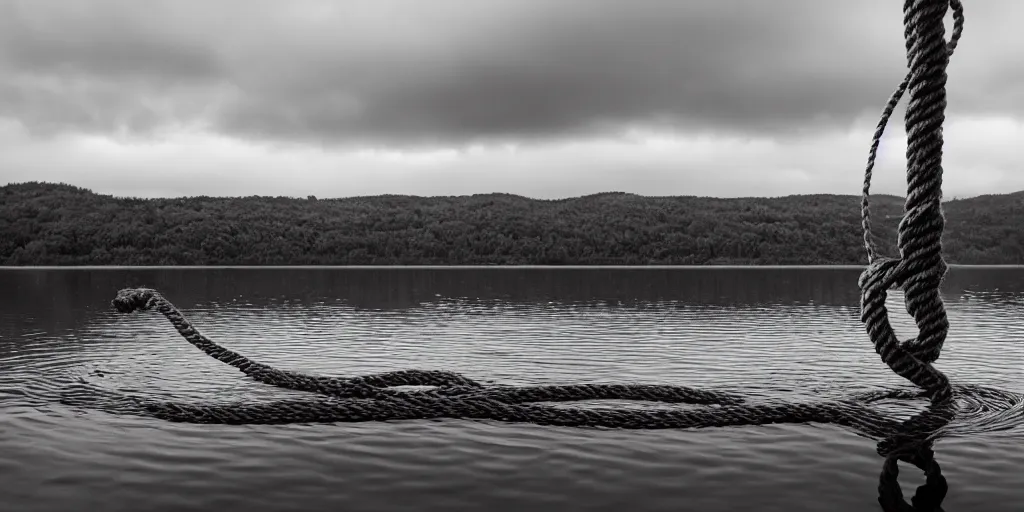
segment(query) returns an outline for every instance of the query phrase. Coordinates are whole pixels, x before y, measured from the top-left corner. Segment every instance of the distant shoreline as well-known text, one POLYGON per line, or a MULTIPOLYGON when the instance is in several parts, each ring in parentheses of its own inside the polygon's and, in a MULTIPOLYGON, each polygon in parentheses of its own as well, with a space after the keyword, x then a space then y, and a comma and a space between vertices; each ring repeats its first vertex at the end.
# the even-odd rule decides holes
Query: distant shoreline
MULTIPOLYGON (((816 195, 770 199, 725 199, 684 197, 650 198, 610 192, 563 201, 539 201, 503 194, 454 198, 414 198, 395 196, 335 200, 264 198, 117 199, 72 186, 34 183, 0 187, 0 266, 36 268, 488 268, 633 269, 738 268, 860 268, 867 262, 859 196, 816 195)), ((1024 191, 1012 194, 946 202, 942 253, 948 263, 978 265, 1024 265, 1024 207, 1024 191)), ((897 197, 877 196, 872 202, 872 234, 879 254, 898 255, 899 225, 905 205, 897 197)))
MULTIPOLYGON (((865 268, 866 265, 831 265, 822 265, 290 265, 178 265, 156 266, 85 265, 75 266, 0 266, 0 271, 13 270, 694 270, 817 269, 854 270, 865 268)), ((949 264, 948 268, 1024 269, 1024 264, 949 264)))

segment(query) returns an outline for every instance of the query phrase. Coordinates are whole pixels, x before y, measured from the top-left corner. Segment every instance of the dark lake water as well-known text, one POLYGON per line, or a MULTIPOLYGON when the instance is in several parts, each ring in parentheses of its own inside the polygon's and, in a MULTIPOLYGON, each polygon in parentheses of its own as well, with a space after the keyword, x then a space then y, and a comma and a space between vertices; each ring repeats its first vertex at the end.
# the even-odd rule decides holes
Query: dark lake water
MULTIPOLYGON (((410 368, 453 370, 479 380, 514 385, 592 382, 678 384, 793 400, 838 398, 856 391, 908 386, 879 360, 859 320, 858 269, 786 268, 698 269, 0 269, 0 511, 344 510, 349 511, 591 511, 877 511, 882 461, 874 441, 835 425, 809 424, 643 431, 568 428, 460 420, 268 426, 233 426, 172 423, 61 404, 60 396, 77 384, 177 401, 222 402, 298 397, 304 394, 261 385, 188 345, 157 312, 118 315, 108 303, 121 287, 149 286, 158 289, 209 337, 266 364, 302 372, 346 376, 410 368)), ((937 366, 955 381, 1024 393, 1024 268, 952 268, 942 291, 951 321, 950 335, 937 366)), ((940 438, 933 448, 949 488, 942 505, 948 511, 1018 511, 1024 509, 1024 427, 940 438)), ((898 292, 889 298, 894 327, 906 338, 915 332, 898 292)), ((902 463, 899 481, 908 501, 925 479, 920 470, 902 463)), ((913 413, 891 406, 893 416, 913 413)))

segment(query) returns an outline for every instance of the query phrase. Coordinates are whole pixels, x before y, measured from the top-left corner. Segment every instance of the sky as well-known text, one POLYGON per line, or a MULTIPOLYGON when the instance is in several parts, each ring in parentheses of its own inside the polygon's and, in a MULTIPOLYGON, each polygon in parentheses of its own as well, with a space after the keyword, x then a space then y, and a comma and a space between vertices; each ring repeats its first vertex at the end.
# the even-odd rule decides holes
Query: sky
MULTIPOLYGON (((858 195, 871 136, 885 102, 906 72, 901 1, 887 0, 343 0, 0 0, 0 184, 29 181, 63 182, 118 196, 154 197, 267 195, 337 197, 386 194, 457 195, 499 192, 538 198, 560 198, 615 191, 645 195, 768 196, 820 193, 858 195)), ((949 68, 943 191, 948 198, 1024 190, 1024 37, 1019 31, 1024 2, 1006 0, 965 1, 966 28, 949 68)), ((894 117, 882 143, 873 192, 902 195, 906 192, 902 108, 894 117)))

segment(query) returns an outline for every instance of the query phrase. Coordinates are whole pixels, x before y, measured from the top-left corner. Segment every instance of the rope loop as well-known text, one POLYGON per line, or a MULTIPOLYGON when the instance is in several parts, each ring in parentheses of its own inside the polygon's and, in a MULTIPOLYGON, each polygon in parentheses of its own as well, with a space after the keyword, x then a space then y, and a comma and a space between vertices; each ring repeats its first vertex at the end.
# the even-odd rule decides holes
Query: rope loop
POLYGON ((950 325, 938 290, 948 268, 942 256, 941 239, 945 222, 941 204, 943 124, 945 118, 947 67, 949 59, 962 32, 963 14, 960 0, 904 0, 905 42, 909 72, 886 106, 871 146, 862 199, 862 221, 869 262, 858 283, 862 291, 862 321, 882 360, 896 373, 922 388, 935 404, 950 401, 952 391, 948 378, 931 365, 939 356, 950 325), (904 214, 898 229, 899 258, 878 257, 870 230, 868 196, 871 174, 879 140, 889 116, 905 90, 910 92, 905 119, 907 138, 907 194, 904 214), (890 324, 885 301, 891 288, 904 291, 906 308, 918 327, 918 336, 901 343, 890 324), (943 17, 952 4, 955 24, 952 41, 946 43, 943 17))

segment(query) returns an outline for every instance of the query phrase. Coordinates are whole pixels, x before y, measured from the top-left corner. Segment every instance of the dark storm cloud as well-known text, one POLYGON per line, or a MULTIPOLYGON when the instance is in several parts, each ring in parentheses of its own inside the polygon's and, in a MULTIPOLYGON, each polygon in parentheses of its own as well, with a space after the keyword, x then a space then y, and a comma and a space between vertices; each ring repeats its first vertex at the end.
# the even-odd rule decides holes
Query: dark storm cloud
POLYGON ((29 2, 8 1, 0 3, 0 115, 12 116, 34 132, 50 132, 64 130, 109 132, 121 128, 136 131, 146 131, 197 113, 195 107, 180 109, 196 98, 191 90, 198 84, 220 80, 225 76, 216 58, 216 48, 204 41, 190 40, 172 26, 161 25, 163 9, 157 5, 143 7, 124 3, 41 0, 29 2))
POLYGON ((114 9, 76 9, 47 11, 45 15, 29 13, 9 3, 4 9, 4 16, 0 22, 0 39, 3 43, 5 62, 16 71, 27 71, 68 76, 83 75, 116 80, 136 77, 176 81, 213 76, 219 73, 218 66, 210 48, 200 43, 176 38, 175 34, 162 31, 147 17, 126 16, 114 9))
MULTIPOLYGON (((900 1, 749 0, 451 0, 279 1, 261 0, 132 1, 0 0, 3 10, 0 32, 0 115, 16 118, 31 130, 151 130, 169 123, 202 122, 225 133, 256 138, 351 144, 455 144, 492 139, 526 140, 569 137, 630 127, 672 127, 692 131, 788 135, 804 130, 847 127, 856 116, 876 113, 904 73, 900 1)), ((967 2, 967 35, 951 66, 951 112, 1016 114, 1024 110, 1020 50, 1024 44, 1009 21, 1024 11, 1019 2, 967 2)))

